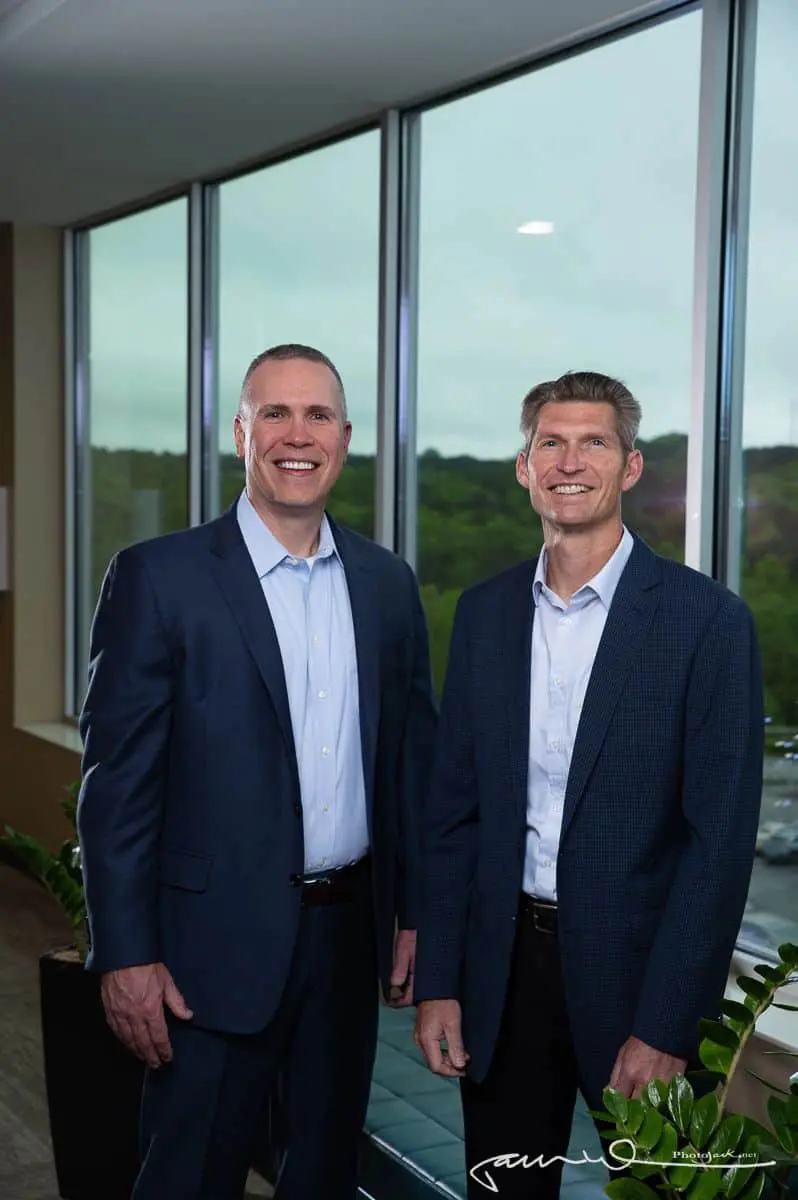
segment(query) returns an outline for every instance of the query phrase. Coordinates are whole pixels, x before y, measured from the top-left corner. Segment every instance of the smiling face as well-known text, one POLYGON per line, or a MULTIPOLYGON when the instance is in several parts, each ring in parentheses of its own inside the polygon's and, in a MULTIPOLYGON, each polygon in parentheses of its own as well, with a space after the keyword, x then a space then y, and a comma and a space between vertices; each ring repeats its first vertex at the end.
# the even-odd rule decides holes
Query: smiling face
POLYGON ((544 403, 528 449, 519 454, 516 465, 517 480, 529 493, 532 505, 546 523, 564 530, 599 529, 620 520, 621 494, 634 486, 642 474, 643 461, 639 450, 625 451, 619 438, 615 410, 611 404, 597 401, 569 401, 544 403))
POLYGON ((247 396, 234 423, 236 453, 245 461, 247 492, 255 507, 283 514, 323 511, 328 497, 342 470, 351 436, 351 426, 345 417, 342 397, 334 376, 325 365, 298 358, 267 360, 255 370, 248 383, 247 396))

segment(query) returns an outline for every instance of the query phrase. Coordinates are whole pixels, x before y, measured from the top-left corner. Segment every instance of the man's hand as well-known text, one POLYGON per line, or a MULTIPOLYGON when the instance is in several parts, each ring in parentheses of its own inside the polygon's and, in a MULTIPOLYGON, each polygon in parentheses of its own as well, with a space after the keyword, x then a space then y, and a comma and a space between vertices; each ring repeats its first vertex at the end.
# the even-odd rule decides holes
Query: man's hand
POLYGON ((413 995, 413 983, 416 946, 416 930, 399 930, 396 937, 394 948, 393 968, 390 980, 389 1002, 392 1007, 402 1007, 412 1005, 413 995))
POLYGON ((629 1037, 618 1053, 609 1083, 610 1087, 619 1091, 628 1098, 639 1098, 641 1091, 651 1079, 658 1078, 667 1084, 676 1074, 684 1074, 688 1061, 657 1050, 635 1037, 629 1037))
POLYGON ((423 1001, 418 1007, 414 1039, 416 1045, 423 1051, 427 1064, 431 1071, 444 1076, 458 1078, 464 1075, 469 1056, 463 1047, 461 1027, 461 1010, 459 1002, 453 999, 423 1001), (441 1045, 442 1041, 446 1041, 446 1050, 441 1045))
POLYGON ((192 1015, 164 963, 155 963, 124 968, 104 974, 101 983, 102 1000, 109 1025, 121 1042, 152 1068, 157 1068, 164 1062, 171 1062, 172 1052, 166 1024, 164 1006, 180 1019, 189 1020, 192 1015))

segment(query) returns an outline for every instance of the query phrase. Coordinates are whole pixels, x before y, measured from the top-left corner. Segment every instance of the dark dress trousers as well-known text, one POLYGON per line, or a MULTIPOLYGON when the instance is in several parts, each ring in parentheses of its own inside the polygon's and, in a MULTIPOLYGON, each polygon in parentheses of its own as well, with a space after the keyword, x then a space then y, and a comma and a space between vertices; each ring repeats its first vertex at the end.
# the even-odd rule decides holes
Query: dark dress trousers
MULTIPOLYGON (((546 1116, 559 1107, 564 1114, 566 1146, 571 1109, 560 1093, 580 1086, 590 1107, 599 1108, 617 1053, 630 1035, 674 1056, 695 1060, 699 1018, 716 1014, 747 897, 761 800, 764 719, 760 663, 752 616, 742 600, 709 577, 657 555, 637 536, 607 616, 582 708, 567 782, 557 865, 557 937, 535 931, 519 902, 526 846, 534 560, 465 592, 458 604, 440 718, 438 748, 423 829, 424 894, 418 941, 416 1000, 454 997, 462 1004, 464 1045, 470 1056, 463 1101, 527 1050, 533 1073, 514 1082, 519 1100, 498 1133, 493 1154, 536 1153, 536 1093, 546 1116), (548 1021, 556 1047, 536 1045, 537 1019, 548 1021), (526 987, 535 1004, 520 1014, 515 991, 526 987), (513 1027, 511 1047, 501 1030, 513 1027)), ((526 1170, 507 1172, 518 1182, 526 1170)))
POLYGON ((240 1197, 257 1138, 264 1138, 264 1094, 282 1095, 290 1151, 282 1163, 277 1195, 288 1200, 351 1198, 354 1186, 351 1147, 364 1117, 376 1039, 378 977, 387 995, 395 928, 416 928, 419 890, 418 809, 430 769, 436 719, 431 690, 426 626, 414 575, 401 558, 329 520, 347 579, 354 627, 370 857, 352 877, 348 902, 330 906, 308 905, 301 879, 304 869, 303 810, 286 685, 276 631, 232 507, 217 521, 130 547, 115 556, 106 574, 92 628, 89 686, 80 721, 85 755, 78 816, 91 938, 88 969, 98 972, 163 960, 194 1015, 190 1022, 170 1021, 175 1061, 148 1074, 143 1115, 144 1162, 135 1200, 240 1197))

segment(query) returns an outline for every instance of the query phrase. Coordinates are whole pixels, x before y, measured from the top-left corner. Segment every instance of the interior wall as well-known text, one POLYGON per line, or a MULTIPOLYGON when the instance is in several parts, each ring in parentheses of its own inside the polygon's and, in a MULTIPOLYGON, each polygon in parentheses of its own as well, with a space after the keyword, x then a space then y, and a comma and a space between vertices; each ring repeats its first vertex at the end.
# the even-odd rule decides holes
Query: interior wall
POLYGON ((62 334, 62 236, 59 229, 0 225, 0 486, 9 489, 11 564, 10 590, 0 594, 0 827, 10 825, 55 846, 68 830, 57 804, 64 788, 79 775, 79 755, 26 729, 34 722, 61 723, 63 717, 64 671, 64 400, 62 334))

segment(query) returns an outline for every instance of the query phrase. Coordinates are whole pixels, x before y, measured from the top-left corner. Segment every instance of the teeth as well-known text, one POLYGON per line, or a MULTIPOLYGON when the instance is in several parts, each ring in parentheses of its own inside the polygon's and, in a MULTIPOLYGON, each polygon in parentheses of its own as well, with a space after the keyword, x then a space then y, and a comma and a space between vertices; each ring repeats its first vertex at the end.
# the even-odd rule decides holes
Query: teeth
POLYGON ((316 464, 307 461, 281 460, 277 462, 278 467, 299 470, 313 470, 316 464))
POLYGON ((589 491, 589 489, 583 485, 578 485, 557 485, 552 489, 555 493, 562 494, 577 494, 589 491))

